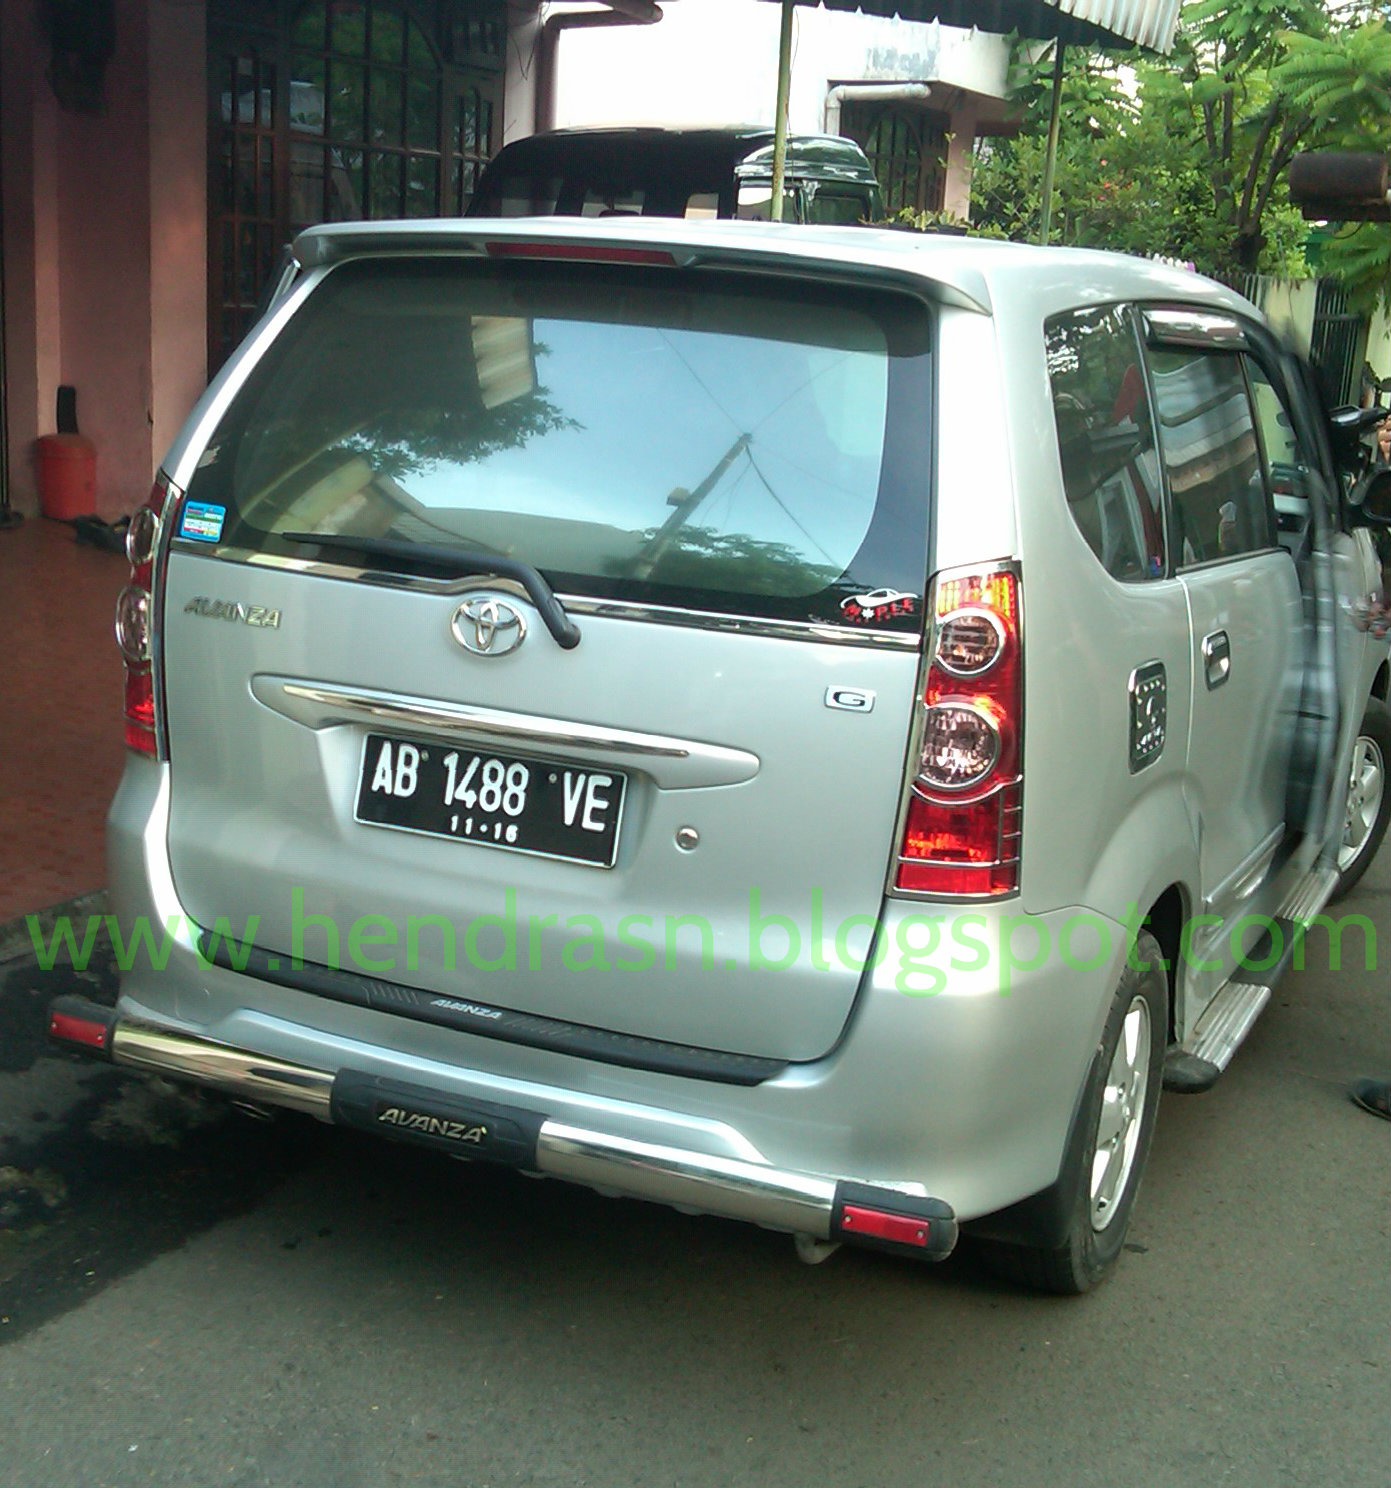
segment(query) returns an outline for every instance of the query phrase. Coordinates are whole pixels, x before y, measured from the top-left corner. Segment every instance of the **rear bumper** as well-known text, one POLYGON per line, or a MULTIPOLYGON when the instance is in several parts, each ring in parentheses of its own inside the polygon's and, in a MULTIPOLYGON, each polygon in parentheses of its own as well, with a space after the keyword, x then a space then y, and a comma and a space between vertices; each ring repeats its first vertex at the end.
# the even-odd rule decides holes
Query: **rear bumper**
MULTIPOLYGON (((168 768, 132 755, 108 822, 109 885, 118 922, 168 927, 167 955, 135 957, 121 975, 120 1020, 146 1038, 175 1039, 180 1063, 144 1066, 204 1081, 245 1100, 288 1105, 336 1118, 315 1092, 343 1071, 417 1087, 444 1098, 538 1114, 559 1130, 603 1136, 603 1161, 547 1140, 536 1168, 598 1187, 813 1235, 835 1230, 835 1189, 847 1176, 878 1194, 939 1199, 962 1224, 1006 1209, 1056 1181, 1075 1107, 1124 954, 1121 938, 1097 961, 1083 925, 1070 944, 1087 968, 1033 948, 1067 943, 1071 911, 1031 918, 1010 967, 1000 963, 1019 915, 1015 904, 973 908, 942 927, 935 952, 909 953, 907 933, 924 908, 914 902, 885 905, 885 942, 895 949, 865 975, 851 1022, 826 1056, 747 1081, 704 1070, 656 1068, 644 1048, 632 1063, 600 1050, 499 1036, 408 1016, 374 997, 358 1000, 225 967, 206 957, 174 885, 167 854, 168 768), (255 1082, 265 1070, 290 1072, 275 1095, 255 1082)), ((480 1005, 508 1006, 505 978, 476 984, 480 1005)), ((137 1046, 122 1035, 122 1062, 137 1046)))
POLYGON ((200 1037, 131 1021, 78 997, 57 998, 50 1012, 49 1033, 63 1045, 132 1069, 187 1080, 237 1098, 296 1110, 324 1120, 463 1157, 494 1162, 611 1192, 745 1221, 822 1240, 844 1240, 926 1260, 943 1260, 955 1246, 959 1230, 952 1208, 944 1201, 882 1186, 641 1141, 555 1119, 544 1112, 463 1097, 456 1093, 342 1068, 332 1073, 200 1037))

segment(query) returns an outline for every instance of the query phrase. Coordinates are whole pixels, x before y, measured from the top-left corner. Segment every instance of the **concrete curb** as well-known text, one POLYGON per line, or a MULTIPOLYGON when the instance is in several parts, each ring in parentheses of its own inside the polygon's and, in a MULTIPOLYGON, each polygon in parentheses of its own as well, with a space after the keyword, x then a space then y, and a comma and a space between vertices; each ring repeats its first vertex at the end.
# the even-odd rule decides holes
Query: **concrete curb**
MULTIPOLYGON (((50 936, 57 922, 64 916, 76 919, 107 912, 108 906, 105 890, 97 890, 65 900, 32 914, 38 923, 37 929, 45 937, 50 936)), ((0 965, 32 954, 33 946, 29 921, 32 915, 22 915, 0 924, 0 965)))

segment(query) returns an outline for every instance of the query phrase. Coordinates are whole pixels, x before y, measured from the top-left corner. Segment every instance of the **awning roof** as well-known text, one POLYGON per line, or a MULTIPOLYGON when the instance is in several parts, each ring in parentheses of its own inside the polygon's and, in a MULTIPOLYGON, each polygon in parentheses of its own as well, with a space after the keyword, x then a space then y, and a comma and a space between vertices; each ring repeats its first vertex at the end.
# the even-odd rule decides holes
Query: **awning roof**
POLYGON ((1165 54, 1171 50, 1181 0, 792 0, 797 5, 822 5, 830 9, 922 22, 938 20, 947 25, 1001 34, 1015 32, 1028 39, 1060 39, 1067 45, 1077 44, 1101 47, 1139 45, 1165 54))

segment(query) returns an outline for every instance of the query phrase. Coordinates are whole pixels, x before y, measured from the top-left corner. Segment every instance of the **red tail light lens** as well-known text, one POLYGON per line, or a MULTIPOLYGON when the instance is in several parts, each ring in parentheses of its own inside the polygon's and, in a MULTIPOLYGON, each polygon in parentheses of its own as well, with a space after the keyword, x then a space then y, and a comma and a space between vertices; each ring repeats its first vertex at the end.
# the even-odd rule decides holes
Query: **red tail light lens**
POLYGON ((127 555, 130 562, 130 581, 117 600, 115 632, 125 663, 124 740, 127 747, 153 757, 158 755, 158 728, 156 716, 156 687, 152 661, 151 628, 161 521, 168 496, 168 482, 162 474, 155 481, 148 502, 133 514, 127 533, 127 555))
POLYGON ((124 741, 127 747, 154 756, 157 752, 157 745, 152 674, 148 665, 137 669, 127 664, 125 683, 124 726, 124 741))
POLYGON ((931 627, 914 777, 910 782, 894 884, 900 891, 937 895, 1000 896, 1017 890, 1020 852, 1022 704, 1022 660, 1018 574, 1012 565, 983 571, 939 575, 934 584, 931 627))
POLYGON ((523 259, 561 260, 674 267, 677 261, 670 250, 635 247, 564 242, 547 239, 541 240, 488 241, 484 247, 490 256, 523 259))

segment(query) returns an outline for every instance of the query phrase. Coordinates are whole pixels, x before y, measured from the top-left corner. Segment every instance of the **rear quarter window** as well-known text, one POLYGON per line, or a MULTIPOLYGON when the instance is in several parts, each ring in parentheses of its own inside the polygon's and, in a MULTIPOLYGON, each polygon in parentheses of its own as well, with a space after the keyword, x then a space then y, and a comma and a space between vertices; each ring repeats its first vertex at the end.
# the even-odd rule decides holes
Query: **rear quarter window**
POLYGON ((432 546, 501 554, 535 565, 561 593, 772 617, 907 629, 918 626, 925 570, 930 429, 928 308, 907 297, 725 274, 453 259, 361 259, 332 270, 252 371, 202 457, 188 500, 226 508, 222 552, 313 555, 289 533, 386 538, 418 544, 426 567, 432 546), (856 604, 858 595, 897 590, 914 602, 874 609, 856 604))
POLYGON ((1054 317, 1045 325, 1046 353, 1066 498, 1070 516, 1100 562, 1113 577, 1126 582, 1158 577, 1165 572, 1165 541, 1160 464, 1139 342, 1130 311, 1121 305, 1081 310, 1054 317))

